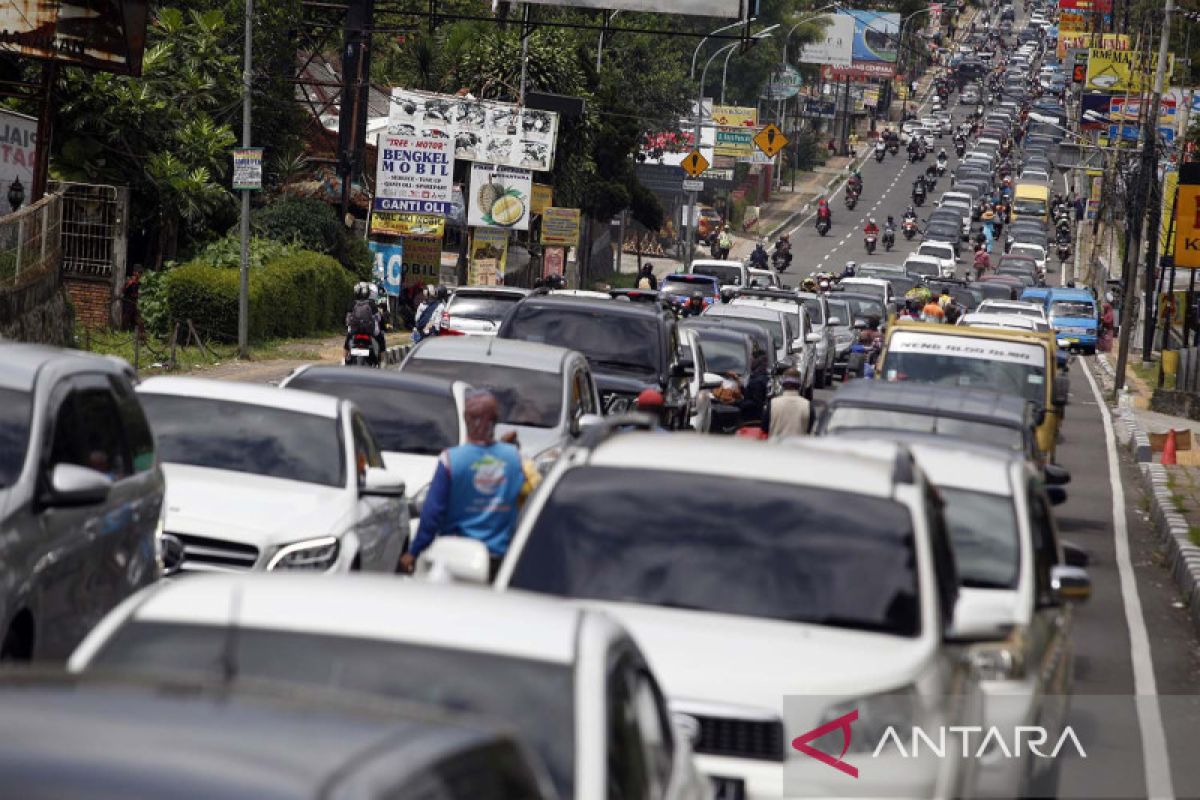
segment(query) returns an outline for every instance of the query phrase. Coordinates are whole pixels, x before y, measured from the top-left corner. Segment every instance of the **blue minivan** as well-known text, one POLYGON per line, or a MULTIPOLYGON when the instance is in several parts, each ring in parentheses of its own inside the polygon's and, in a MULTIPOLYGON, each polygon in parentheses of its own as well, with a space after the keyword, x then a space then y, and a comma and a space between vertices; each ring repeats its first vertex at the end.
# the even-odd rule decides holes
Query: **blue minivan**
POLYGON ((1057 335, 1060 347, 1092 354, 1096 351, 1098 328, 1098 317, 1096 300, 1090 292, 1082 289, 1054 288, 1049 290, 1044 302, 1048 318, 1057 335))

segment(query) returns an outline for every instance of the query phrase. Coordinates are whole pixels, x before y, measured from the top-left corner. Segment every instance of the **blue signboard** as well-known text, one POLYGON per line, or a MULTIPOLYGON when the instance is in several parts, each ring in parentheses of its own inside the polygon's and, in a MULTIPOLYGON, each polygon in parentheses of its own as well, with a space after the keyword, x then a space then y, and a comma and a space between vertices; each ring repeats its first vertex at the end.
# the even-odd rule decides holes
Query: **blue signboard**
POLYGON ((852 57, 855 62, 865 61, 895 63, 898 56, 899 42, 900 17, 899 13, 867 11, 857 10, 840 10, 839 13, 852 16, 855 21, 855 31, 852 49, 852 57))
POLYGON ((377 280, 382 283, 386 292, 394 296, 399 295, 401 291, 403 275, 403 248, 402 239, 393 243, 369 242, 370 249, 374 255, 374 273, 377 280))

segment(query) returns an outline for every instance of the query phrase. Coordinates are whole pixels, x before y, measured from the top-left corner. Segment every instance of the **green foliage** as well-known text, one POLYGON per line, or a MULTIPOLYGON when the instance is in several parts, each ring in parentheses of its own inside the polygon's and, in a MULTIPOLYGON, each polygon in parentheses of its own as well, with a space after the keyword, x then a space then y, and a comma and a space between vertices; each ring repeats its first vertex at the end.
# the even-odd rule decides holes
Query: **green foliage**
POLYGON ((253 223, 256 234, 276 241, 297 245, 303 248, 332 256, 360 280, 370 280, 372 272, 372 254, 364 241, 352 235, 341 223, 332 207, 321 200, 284 195, 257 212, 253 223))
MULTIPOLYGON (((209 244, 199 251, 190 263, 197 263, 216 268, 240 269, 241 250, 240 235, 236 230, 209 244)), ((250 239, 249 258, 250 269, 258 269, 272 261, 301 252, 304 248, 295 242, 255 236, 250 239)))
POLYGON ((168 273, 166 269, 142 272, 138 300, 138 312, 147 331, 158 337, 168 334, 169 320, 165 277, 168 273))
MULTIPOLYGON (((301 335, 341 327, 347 301, 351 295, 354 278, 331 257, 308 250, 272 259, 260 269, 251 271, 249 285, 250 337, 254 340, 301 335)), ((236 337, 238 312, 239 272, 200 262, 191 262, 169 271, 164 279, 168 319, 176 321, 192 320, 203 335, 230 340, 236 337)))

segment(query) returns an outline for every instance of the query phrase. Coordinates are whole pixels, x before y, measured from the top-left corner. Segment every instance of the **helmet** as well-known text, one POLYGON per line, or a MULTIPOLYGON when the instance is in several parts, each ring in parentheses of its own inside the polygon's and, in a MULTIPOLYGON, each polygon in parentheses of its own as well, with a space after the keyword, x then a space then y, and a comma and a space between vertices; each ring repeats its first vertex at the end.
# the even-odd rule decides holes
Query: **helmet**
POLYGON ((435 294, 436 298, 440 301, 446 301, 449 297, 449 291, 447 287, 443 285, 439 285, 436 290, 435 294))
POLYGON ((783 233, 779 238, 780 241, 785 241, 785 242, 790 240, 790 235, 787 233, 783 233))
POLYGON ((868 224, 872 225, 876 225, 876 221, 874 217, 869 217, 868 220, 868 224))
POLYGON ((736 297, 736 291, 731 288, 728 287, 720 289, 721 302, 728 304, 736 297))
POLYGON ((703 302, 704 296, 702 292, 698 291, 691 292, 690 299, 693 301, 698 301, 703 302))
POLYGON ((808 277, 803 280, 802 284, 802 288, 807 291, 814 291, 817 287, 817 283, 814 278, 808 277))
POLYGON ((637 410, 651 410, 656 411, 661 409, 665 405, 665 400, 661 391, 651 388, 646 388, 637 396, 636 403, 637 410))
POLYGON ((354 295, 356 300, 369 300, 371 296, 370 284, 365 282, 359 282, 354 287, 354 295))
POLYGON ((852 260, 846 262, 845 269, 853 272, 856 268, 856 262, 852 260))

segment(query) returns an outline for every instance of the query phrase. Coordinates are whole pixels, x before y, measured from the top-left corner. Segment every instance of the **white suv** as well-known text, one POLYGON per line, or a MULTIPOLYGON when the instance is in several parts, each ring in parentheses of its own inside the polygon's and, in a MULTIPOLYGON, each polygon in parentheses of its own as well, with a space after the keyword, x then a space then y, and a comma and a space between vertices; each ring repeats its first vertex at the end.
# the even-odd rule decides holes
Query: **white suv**
MULTIPOLYGON (((787 745, 849 702, 862 713, 924 726, 977 724, 978 696, 967 663, 945 644, 957 597, 957 576, 938 495, 903 447, 890 443, 835 438, 793 440, 780 444, 630 432, 607 435, 597 427, 587 443, 565 454, 526 509, 495 585, 502 591, 518 589, 572 599, 585 607, 605 609, 633 633, 663 685, 674 711, 690 717, 699 767, 713 778, 720 797, 780 798, 786 773, 816 795, 844 793, 843 774, 787 745), (828 702, 806 718, 785 714, 785 695, 821 696, 828 702)), ((853 786, 856 797, 896 793, 901 779, 904 796, 960 796, 966 776, 956 760, 927 769, 885 754, 853 786)), ((846 758, 866 762, 878 743, 856 733, 846 758)))

